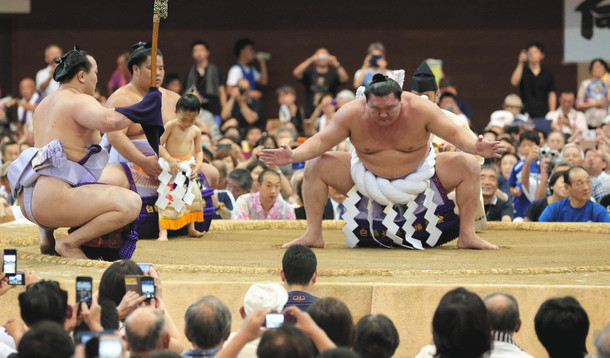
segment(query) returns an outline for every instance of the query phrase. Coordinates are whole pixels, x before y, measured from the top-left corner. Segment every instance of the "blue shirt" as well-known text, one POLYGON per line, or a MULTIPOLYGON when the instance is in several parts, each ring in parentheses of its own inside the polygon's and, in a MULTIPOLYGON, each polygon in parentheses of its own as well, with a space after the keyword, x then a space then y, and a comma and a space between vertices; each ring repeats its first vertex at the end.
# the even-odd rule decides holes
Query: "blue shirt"
POLYGON ((284 308, 291 306, 296 306, 302 311, 306 312, 311 304, 319 299, 319 298, 308 293, 303 291, 289 291, 288 294, 288 300, 284 308))
POLYGON ((212 358, 216 356, 220 351, 220 349, 216 348, 211 348, 213 349, 203 350, 194 350, 192 349, 181 355, 182 358, 212 358))
MULTIPOLYGON (((515 211, 514 217, 518 217, 525 218, 525 213, 530 203, 522 189, 521 178, 521 172, 525 164, 525 160, 519 160, 514 166, 508 180, 511 187, 518 187, 521 191, 521 196, 513 196, 513 203, 515 211)), ((531 184, 537 185, 540 178, 540 170, 539 161, 531 162, 530 169, 530 192, 535 192, 535 187, 531 184)))
POLYGON ((545 208, 540 217, 538 222, 610 222, 610 215, 607 210, 601 205, 589 200, 582 208, 572 208, 568 197, 558 202, 551 204, 545 208))

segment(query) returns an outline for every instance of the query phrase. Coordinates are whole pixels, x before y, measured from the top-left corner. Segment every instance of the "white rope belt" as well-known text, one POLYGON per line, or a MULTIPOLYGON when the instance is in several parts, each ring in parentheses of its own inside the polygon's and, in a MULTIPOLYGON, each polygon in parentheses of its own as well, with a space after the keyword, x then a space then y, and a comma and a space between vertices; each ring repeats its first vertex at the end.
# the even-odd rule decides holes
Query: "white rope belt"
POLYGON ((433 150, 429 150, 428 154, 422 163, 415 171, 404 178, 392 180, 378 177, 365 168, 354 150, 352 154, 351 165, 351 175, 355 185, 349 192, 347 198, 344 203, 346 211, 343 217, 346 222, 343 230, 346 235, 345 242, 352 248, 356 246, 360 240, 353 232, 358 226, 354 218, 360 213, 356 205, 361 198, 358 192, 370 199, 368 203, 368 219, 371 235, 376 242, 382 246, 389 247, 378 241, 374 234, 372 213, 373 201, 385 206, 384 212, 386 215, 382 223, 387 229, 387 235, 397 245, 408 248, 423 249, 422 242, 411 237, 415 231, 412 225, 416 218, 414 213, 418 206, 415 200, 419 194, 425 193, 425 197, 423 205, 426 209, 425 219, 429 222, 426 229, 430 235, 426 242, 429 246, 434 246, 442 233, 436 226, 438 218, 434 213, 437 206, 433 200, 435 192, 430 188, 430 180, 435 172, 436 154, 433 150), (393 208, 394 204, 403 204, 408 206, 403 216, 406 220, 402 228, 405 232, 406 245, 397 233, 400 228, 394 221, 398 214, 393 208))

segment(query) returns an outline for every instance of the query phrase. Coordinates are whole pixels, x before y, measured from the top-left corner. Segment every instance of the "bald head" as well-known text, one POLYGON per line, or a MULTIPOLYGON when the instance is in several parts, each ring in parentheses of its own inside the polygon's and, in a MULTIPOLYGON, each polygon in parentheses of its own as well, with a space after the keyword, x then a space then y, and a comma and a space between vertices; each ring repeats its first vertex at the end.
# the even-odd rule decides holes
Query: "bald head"
POLYGON ((141 307, 132 312, 125 321, 125 328, 126 336, 129 346, 130 351, 132 356, 144 353, 148 353, 164 349, 168 342, 167 326, 163 314, 159 311, 149 307, 141 307))
POLYGON ((519 330, 521 324, 517 300, 511 295, 504 293, 495 293, 485 297, 484 302, 488 313, 488 317, 492 330, 500 332, 511 333, 511 334, 519 330))

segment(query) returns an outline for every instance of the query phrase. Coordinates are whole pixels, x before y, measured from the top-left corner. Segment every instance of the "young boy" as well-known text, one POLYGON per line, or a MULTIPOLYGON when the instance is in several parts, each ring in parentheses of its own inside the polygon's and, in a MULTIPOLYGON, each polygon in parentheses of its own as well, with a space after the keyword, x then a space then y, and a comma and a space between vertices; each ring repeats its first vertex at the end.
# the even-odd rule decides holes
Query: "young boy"
POLYGON ((177 118, 168 122, 165 126, 165 131, 160 140, 160 154, 165 163, 161 165, 166 169, 160 176, 159 200, 156 202, 159 207, 159 241, 167 241, 167 229, 176 230, 188 224, 188 236, 201 237, 206 233, 195 230, 194 222, 203 221, 203 206, 201 192, 199 186, 195 181, 201 169, 203 161, 203 153, 201 147, 200 129, 194 125, 200 109, 200 103, 197 97, 191 94, 186 94, 179 99, 176 105, 177 118), (185 172, 189 176, 188 180, 184 177, 185 172))
POLYGON ((525 212, 530 204, 530 202, 534 200, 536 188, 540 180, 540 158, 538 148, 540 141, 540 137, 536 131, 524 131, 520 136, 519 144, 517 149, 520 155, 525 159, 517 162, 512 169, 509 179, 515 212, 514 218, 524 218, 525 212))

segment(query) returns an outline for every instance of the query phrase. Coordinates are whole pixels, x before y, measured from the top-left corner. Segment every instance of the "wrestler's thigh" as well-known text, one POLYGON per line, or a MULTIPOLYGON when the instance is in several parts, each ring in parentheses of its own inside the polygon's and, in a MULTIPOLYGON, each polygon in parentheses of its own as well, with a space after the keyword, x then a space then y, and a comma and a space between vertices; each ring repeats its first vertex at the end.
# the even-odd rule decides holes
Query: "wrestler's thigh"
POLYGON ((111 185, 95 184, 72 187, 57 178, 42 177, 37 180, 32 199, 32 208, 35 219, 42 225, 52 227, 59 227, 80 226, 105 213, 116 211, 139 211, 141 207, 141 200, 138 195, 130 190, 111 185))
POLYGON ((129 189, 129 183, 124 169, 122 165, 117 163, 112 163, 114 164, 109 164, 104 168, 98 182, 112 185, 119 186, 124 188, 129 189))
POLYGON ((435 171, 447 193, 452 191, 461 183, 465 180, 471 180, 475 185, 479 185, 478 181, 472 179, 478 178, 478 171, 480 168, 479 164, 475 157, 469 154, 461 152, 442 152, 437 155, 435 171))
POLYGON ((310 174, 319 175, 323 182, 335 189, 342 194, 346 194, 354 185, 351 175, 350 168, 351 154, 346 152, 331 151, 325 153, 321 156, 313 160, 311 164, 308 161, 307 166, 311 167, 306 169, 306 175, 310 174), (308 173, 308 169, 312 169, 312 173, 308 173))

